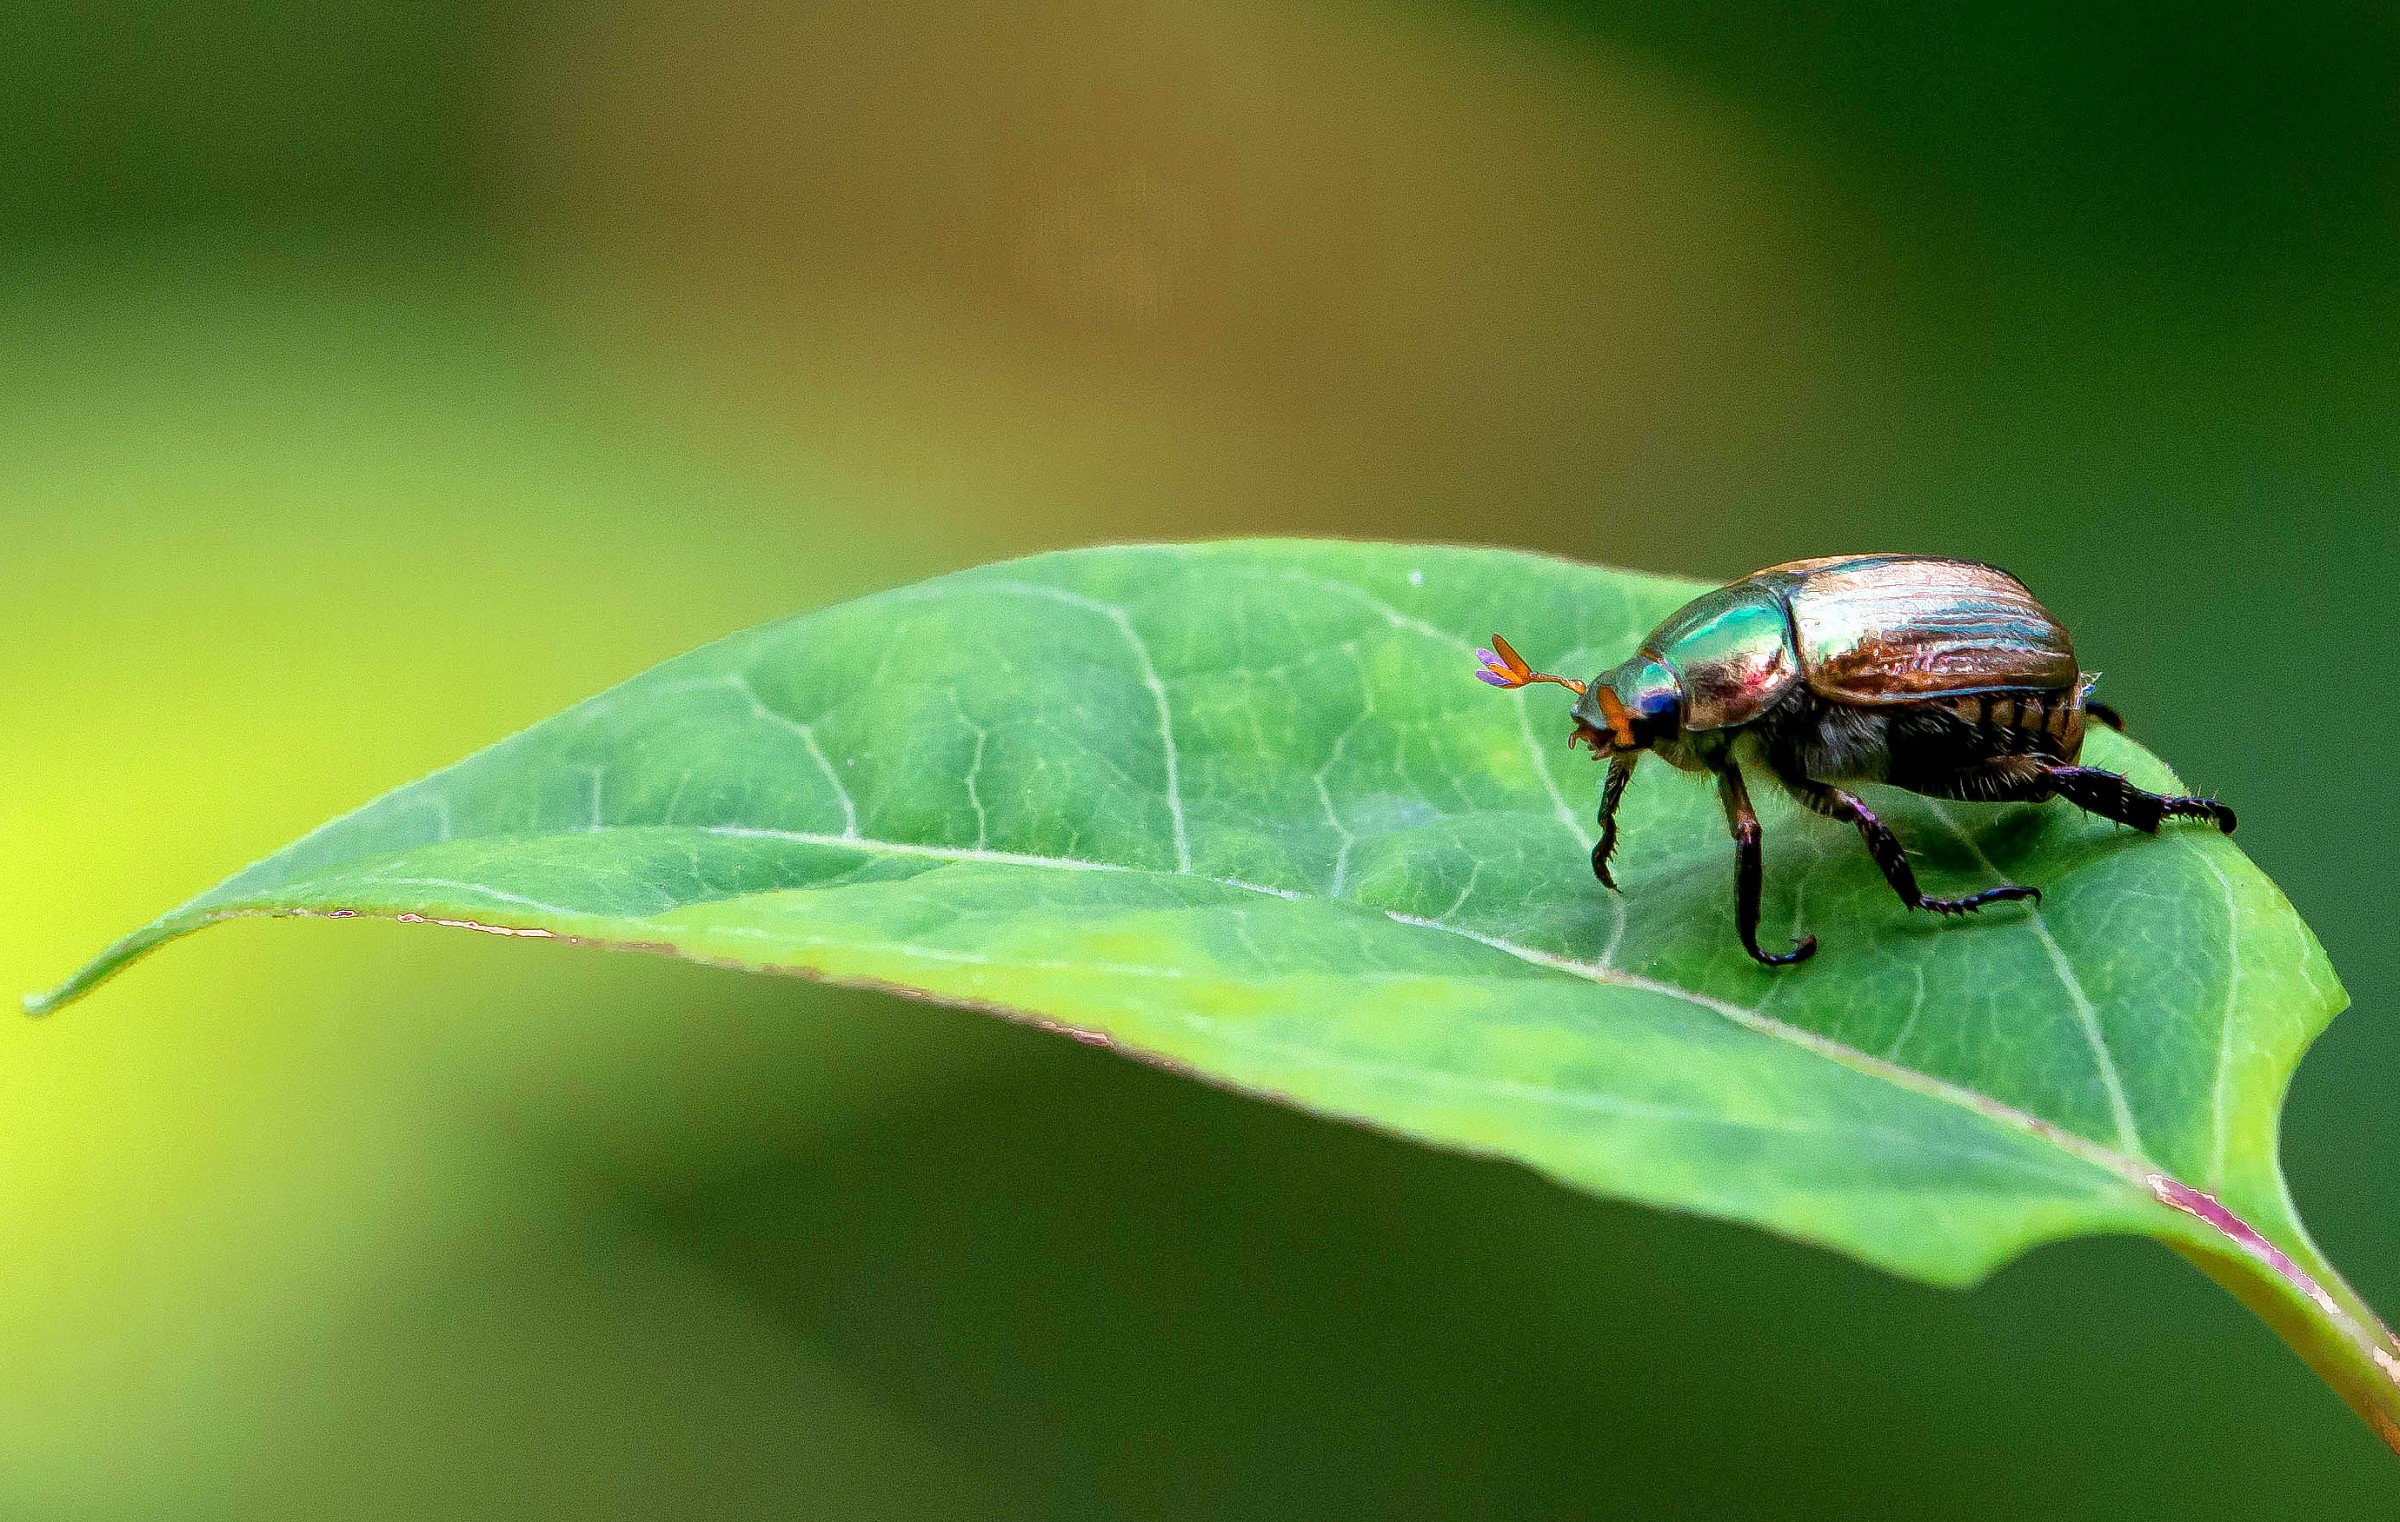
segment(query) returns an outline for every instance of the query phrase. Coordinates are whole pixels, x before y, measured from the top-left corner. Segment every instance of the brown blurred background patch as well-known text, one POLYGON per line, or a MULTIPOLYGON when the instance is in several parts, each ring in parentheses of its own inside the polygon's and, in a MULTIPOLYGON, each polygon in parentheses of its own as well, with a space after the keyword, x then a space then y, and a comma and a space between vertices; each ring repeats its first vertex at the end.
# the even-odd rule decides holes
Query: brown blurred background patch
POLYGON ((1805 165, 1778 159, 1739 110, 1610 50, 1563 50, 1485 16, 1268 4, 1059 4, 967 11, 935 6, 626 6, 540 36, 501 188, 534 267, 579 289, 574 321, 629 362, 665 362, 708 414, 765 454, 832 445, 970 521, 1006 523, 991 548, 1166 534, 1317 531, 1369 536, 1579 538, 1610 511, 1663 516, 1679 502, 1751 496, 1813 454, 1811 422, 1836 371, 1890 336, 1836 267, 1805 165))

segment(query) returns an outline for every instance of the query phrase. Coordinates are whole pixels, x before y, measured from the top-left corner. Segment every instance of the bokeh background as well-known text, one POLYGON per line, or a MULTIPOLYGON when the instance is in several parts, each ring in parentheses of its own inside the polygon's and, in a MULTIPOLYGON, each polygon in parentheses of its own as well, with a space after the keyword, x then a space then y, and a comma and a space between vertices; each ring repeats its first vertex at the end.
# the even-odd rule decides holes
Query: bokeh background
MULTIPOLYGON (((2285 1127, 2292 1186, 2324 1245, 2371 1299, 2400 1312, 2400 1041, 2389 785, 2400 661, 2400 22, 2388 8, 2303 0, 2273 7, 1294 0, 600 0, 60 0, 0 16, 0 987, 44 985, 108 938, 330 815, 692 645, 742 625, 991 557, 1090 541, 1268 532, 1489 541, 1711 576, 1842 548, 1958 551, 2011 565, 2063 613, 2143 738, 2242 809, 2242 839, 2317 927, 2356 1000, 2300 1072, 2285 1127)), ((2264 1330, 2177 1259, 2139 1241, 2046 1248, 1971 1295, 1928 1291, 1757 1234, 1576 1198, 1520 1172, 1320 1124, 965 1013, 698 968, 400 927, 285 923, 214 930, 48 1024, 0 1022, 0 1516, 15 1517, 2388 1517, 2400 1469, 2264 1330)))

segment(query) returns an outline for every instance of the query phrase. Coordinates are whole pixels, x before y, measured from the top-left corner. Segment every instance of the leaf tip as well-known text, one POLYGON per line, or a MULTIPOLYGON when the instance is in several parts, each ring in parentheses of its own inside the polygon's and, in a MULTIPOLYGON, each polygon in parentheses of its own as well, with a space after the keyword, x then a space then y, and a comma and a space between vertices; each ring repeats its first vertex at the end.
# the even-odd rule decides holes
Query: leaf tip
POLYGON ((81 998, 97 981, 90 969, 84 969, 67 981, 49 989, 27 992, 21 995, 19 1001, 22 1012, 29 1018, 40 1019, 47 1017, 81 998))
POLYGON ((171 926, 169 921, 160 921, 118 942, 78 969, 64 981, 47 990, 22 994, 19 1001, 22 1011, 31 1018, 44 1018, 79 1000, 163 942, 186 932, 192 926, 171 926))

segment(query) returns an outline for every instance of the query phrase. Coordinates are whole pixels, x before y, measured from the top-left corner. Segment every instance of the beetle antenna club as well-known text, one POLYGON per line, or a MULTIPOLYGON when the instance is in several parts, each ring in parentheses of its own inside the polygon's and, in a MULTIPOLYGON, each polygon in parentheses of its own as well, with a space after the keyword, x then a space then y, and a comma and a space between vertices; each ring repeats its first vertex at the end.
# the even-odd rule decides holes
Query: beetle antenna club
POLYGON ((1735 926, 1744 949, 1762 965, 1793 965, 1816 950, 1814 936, 1774 953, 1758 944, 1763 868, 1760 821, 1750 803, 1743 767, 1764 771, 1803 807, 1856 828, 1872 860, 1905 907, 1950 916, 2040 895, 2034 887, 2006 883, 1953 899, 1923 893, 1901 839, 1845 784, 1880 783, 1940 799, 1998 803, 2064 798, 2086 811, 2155 834, 2168 819, 2193 818, 2230 833, 2234 812, 2211 798, 2152 794, 2114 772, 2077 764, 2089 723, 2123 727, 2115 710, 2090 698, 2094 675, 2081 671, 2067 633, 2013 576, 1984 564, 1928 556, 1874 555, 1807 560, 1768 568, 1695 599, 1652 632, 1630 658, 1586 683, 1533 670, 1502 637, 1479 653, 1479 679, 1507 690, 1547 681, 1575 692, 1573 743, 1611 760, 1600 803, 1593 873, 1608 888, 1619 801, 1642 752, 1714 781, 1736 846, 1735 926))
POLYGON ((1585 690, 1585 683, 1570 678, 1534 671, 1502 636, 1495 633, 1492 637, 1493 648, 1476 650, 1481 667, 1477 674, 1479 679, 1496 687, 1511 689, 1537 683, 1553 683, 1569 689, 1580 696, 1585 690))

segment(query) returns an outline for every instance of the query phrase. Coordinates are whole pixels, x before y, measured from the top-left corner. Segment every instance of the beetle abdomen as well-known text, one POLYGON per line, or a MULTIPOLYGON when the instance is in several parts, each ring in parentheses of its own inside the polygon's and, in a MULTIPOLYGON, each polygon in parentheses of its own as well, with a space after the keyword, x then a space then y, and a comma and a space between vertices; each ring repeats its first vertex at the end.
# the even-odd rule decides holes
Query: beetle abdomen
POLYGON ((1978 563, 1927 557, 1879 556, 1803 565, 1788 596, 1803 676, 1813 692, 1838 702, 1869 707, 2010 690, 2072 694, 2081 680, 2075 656, 2066 632, 2013 576, 1978 563))
POLYGON ((1961 721, 1974 726, 1976 735, 1997 755, 2037 754, 2051 760, 2070 763, 2078 757, 2086 726, 2080 682, 2066 689, 2019 689, 1955 696, 1944 703, 1961 721))
POLYGON ((1911 704, 1854 705, 1826 699, 1800 686, 1768 716, 1759 733, 1768 759, 1783 768, 1822 782, 1886 782, 1939 796, 1983 796, 1950 791, 1953 782, 2036 761, 2070 765, 2078 758, 2086 727, 2080 687, 2064 691, 2018 690, 1922 700, 1911 704))

